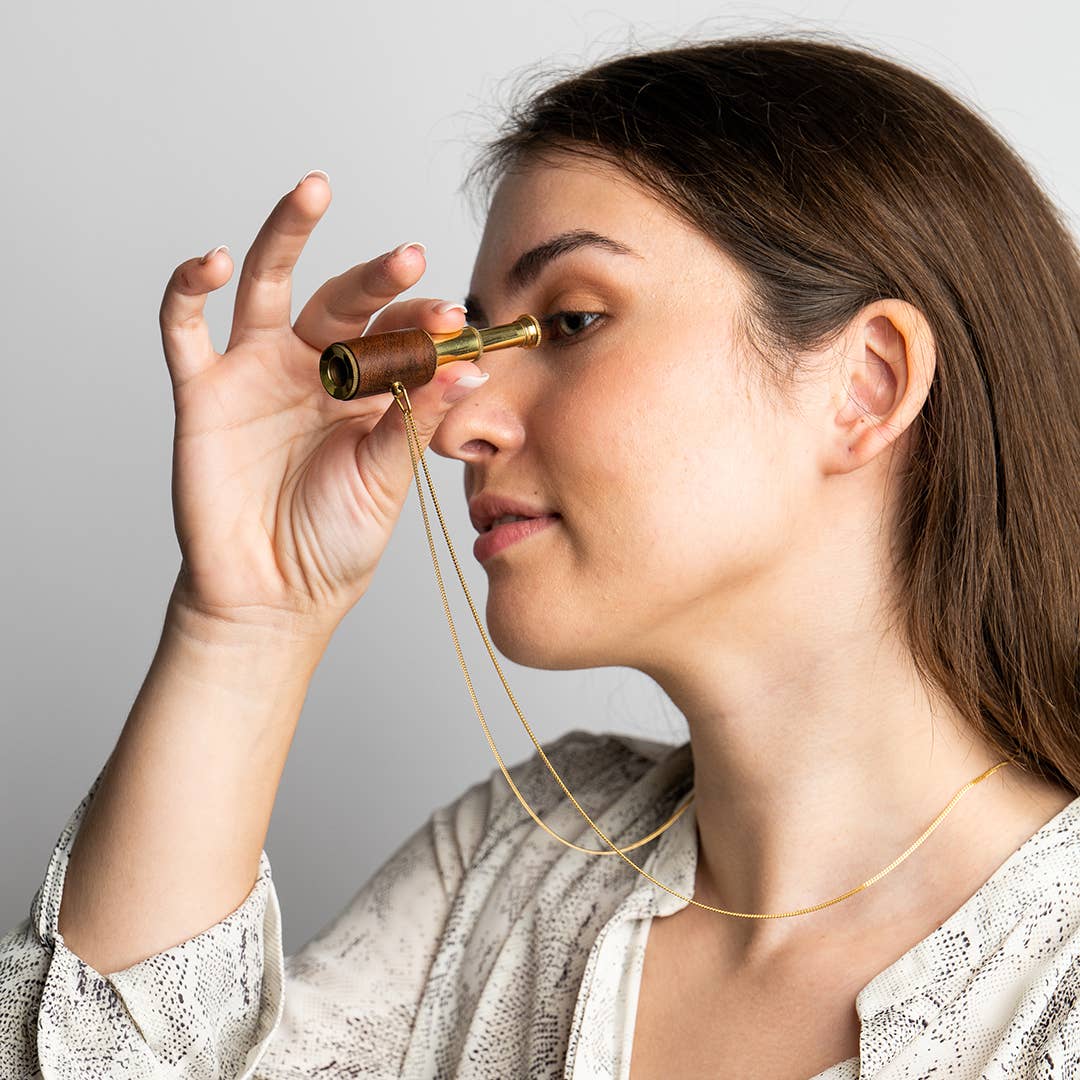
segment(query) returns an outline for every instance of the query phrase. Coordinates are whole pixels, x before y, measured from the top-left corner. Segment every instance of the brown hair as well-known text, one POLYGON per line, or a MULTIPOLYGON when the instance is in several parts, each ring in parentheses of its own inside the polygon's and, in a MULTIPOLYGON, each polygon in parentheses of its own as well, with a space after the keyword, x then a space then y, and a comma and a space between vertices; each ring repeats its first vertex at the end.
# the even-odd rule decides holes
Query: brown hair
POLYGON ((721 39, 616 57, 541 89, 510 108, 502 127, 469 170, 462 188, 490 191, 505 171, 552 150, 616 163, 719 245, 745 275, 750 295, 743 322, 761 346, 762 376, 781 393, 797 375, 799 354, 830 342, 865 305, 888 296, 907 301, 925 314, 934 335, 938 367, 926 402, 915 424, 900 493, 895 549, 899 586, 897 620, 921 677, 938 687, 985 740, 1039 774, 1080 792, 1080 256, 1063 218, 1018 155, 975 110, 926 77, 861 47, 821 40, 816 36, 721 39))

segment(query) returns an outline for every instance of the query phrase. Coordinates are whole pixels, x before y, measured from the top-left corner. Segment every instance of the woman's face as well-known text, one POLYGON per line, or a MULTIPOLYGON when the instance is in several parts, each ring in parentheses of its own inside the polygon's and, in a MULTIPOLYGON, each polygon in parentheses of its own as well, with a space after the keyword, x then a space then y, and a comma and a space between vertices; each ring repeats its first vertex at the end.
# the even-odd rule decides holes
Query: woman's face
POLYGON ((558 519, 483 560, 489 583, 486 619, 493 642, 513 661, 542 669, 630 665, 648 671, 676 656, 690 635, 704 635, 717 620, 764 620, 777 595, 777 570, 797 550, 813 492, 814 446, 812 429, 743 372, 759 362, 735 331, 744 292, 731 263, 709 241, 613 166, 561 157, 559 163, 535 164, 503 177, 493 200, 472 276, 468 320, 478 327, 508 322, 527 311, 541 318, 565 311, 539 348, 501 350, 477 361, 491 378, 448 412, 430 444, 434 452, 463 460, 466 498, 490 491, 559 515, 558 519), (588 241, 549 258, 532 257, 511 281, 507 277, 522 255, 567 233, 596 233, 628 251, 588 241))

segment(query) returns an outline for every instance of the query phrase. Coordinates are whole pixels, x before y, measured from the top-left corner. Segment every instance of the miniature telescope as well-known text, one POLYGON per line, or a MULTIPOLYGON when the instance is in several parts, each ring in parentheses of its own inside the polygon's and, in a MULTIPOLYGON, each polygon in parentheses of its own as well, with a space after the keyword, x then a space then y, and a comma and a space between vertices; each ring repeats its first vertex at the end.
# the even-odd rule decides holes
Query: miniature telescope
POLYGON ((512 347, 533 348, 541 342, 541 322, 531 314, 523 314, 511 323, 480 329, 466 325, 460 331, 435 334, 416 328, 389 331, 333 343, 322 352, 320 360, 320 378, 327 393, 340 401, 391 392, 391 384, 398 381, 408 390, 430 382, 440 364, 456 360, 474 360, 486 352, 512 347))

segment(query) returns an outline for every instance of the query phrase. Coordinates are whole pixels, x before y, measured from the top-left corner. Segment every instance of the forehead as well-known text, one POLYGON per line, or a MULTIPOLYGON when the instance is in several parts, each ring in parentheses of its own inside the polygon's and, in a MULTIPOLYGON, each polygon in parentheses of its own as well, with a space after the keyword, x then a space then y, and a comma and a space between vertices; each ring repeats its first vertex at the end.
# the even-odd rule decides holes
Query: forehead
POLYGON ((494 192, 474 265, 472 291, 491 298, 503 287, 503 276, 519 255, 557 235, 573 230, 586 230, 608 236, 648 258, 669 256, 688 246, 708 247, 708 241, 617 164, 554 153, 542 160, 531 159, 503 175, 494 192))
POLYGON ((564 227, 570 214, 592 215, 597 222, 621 220, 629 214, 661 212, 663 208, 655 196, 639 184, 628 172, 611 162, 550 152, 543 158, 528 159, 504 175, 496 188, 489 211, 484 241, 494 240, 490 233, 500 231, 508 225, 520 228, 536 227, 543 231, 564 227))

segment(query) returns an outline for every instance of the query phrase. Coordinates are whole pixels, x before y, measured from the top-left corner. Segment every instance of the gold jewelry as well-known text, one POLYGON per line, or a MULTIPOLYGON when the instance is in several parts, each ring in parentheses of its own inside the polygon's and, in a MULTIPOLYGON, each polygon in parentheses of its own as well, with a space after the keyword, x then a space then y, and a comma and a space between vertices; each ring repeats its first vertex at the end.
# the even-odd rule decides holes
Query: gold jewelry
POLYGON ((1010 758, 1001 761, 961 787, 921 836, 890 864, 865 882, 833 899, 808 907, 788 912, 771 914, 735 912, 702 903, 684 895, 658 881, 626 856, 625 852, 641 847, 664 832, 685 812, 694 799, 694 792, 665 824, 643 838, 620 849, 600 829, 572 795, 544 752, 510 690, 473 602, 452 545, 416 431, 407 389, 400 381, 393 381, 390 388, 405 420, 415 481, 436 576, 446 616, 468 690, 492 752, 513 793, 535 823, 564 845, 590 855, 616 854, 655 885, 690 904, 725 915, 754 919, 785 918, 805 914, 831 906, 871 886, 900 864, 924 842, 968 790, 1014 760, 1010 758), (579 846, 558 835, 539 818, 521 794, 509 773, 496 747, 480 706, 467 668, 451 613, 436 553, 430 524, 417 466, 418 460, 423 469, 433 503, 452 559, 475 622, 508 697, 541 758, 571 802, 601 839, 610 847, 611 851, 599 851, 579 846))

